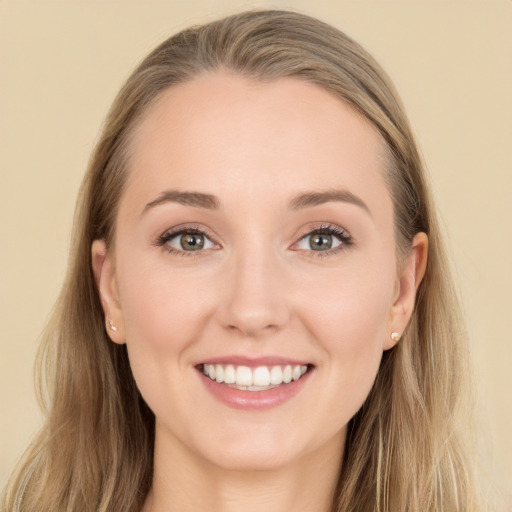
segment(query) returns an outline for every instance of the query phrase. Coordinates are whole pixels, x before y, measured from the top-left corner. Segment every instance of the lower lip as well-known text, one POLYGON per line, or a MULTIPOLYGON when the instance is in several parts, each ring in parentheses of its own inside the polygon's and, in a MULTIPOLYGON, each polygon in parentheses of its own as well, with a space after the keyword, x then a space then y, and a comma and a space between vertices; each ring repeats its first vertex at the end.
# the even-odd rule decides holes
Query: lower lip
POLYGON ((288 384, 283 384, 277 387, 271 389, 259 391, 252 391, 240 390, 229 386, 223 383, 218 383, 203 374, 198 372, 201 379, 206 388, 216 399, 232 408, 244 410, 264 410, 276 407, 286 402, 295 396, 305 385, 309 379, 310 374, 312 370, 311 369, 299 379, 288 384))

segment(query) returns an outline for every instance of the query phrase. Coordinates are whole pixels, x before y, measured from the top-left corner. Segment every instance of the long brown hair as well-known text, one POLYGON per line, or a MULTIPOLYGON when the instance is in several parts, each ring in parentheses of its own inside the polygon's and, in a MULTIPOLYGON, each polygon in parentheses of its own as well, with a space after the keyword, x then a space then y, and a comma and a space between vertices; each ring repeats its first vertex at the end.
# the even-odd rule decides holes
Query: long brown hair
POLYGON ((261 11, 243 13, 184 31, 163 42, 140 64, 122 88, 111 109, 92 158, 79 195, 68 274, 52 318, 46 330, 38 361, 41 374, 41 395, 47 416, 43 427, 24 457, 4 496, 2 511, 140 511, 152 482, 154 417, 141 397, 132 376, 125 347, 113 344, 105 333, 103 313, 92 274, 91 245, 96 238, 112 242, 118 203, 123 191, 133 129, 161 91, 210 70, 223 69, 263 82, 291 76, 318 85, 352 106, 378 129, 388 149, 386 177, 394 205, 398 252, 406 253, 415 234, 422 231, 429 235, 429 254, 426 275, 419 289, 415 311, 399 345, 384 354, 374 387, 358 414, 350 421, 341 475, 333 510, 352 512, 478 511, 477 499, 463 435, 469 409, 466 352, 463 325, 423 167, 407 118, 389 79, 372 57, 358 44, 337 29, 311 17, 287 11, 261 11))

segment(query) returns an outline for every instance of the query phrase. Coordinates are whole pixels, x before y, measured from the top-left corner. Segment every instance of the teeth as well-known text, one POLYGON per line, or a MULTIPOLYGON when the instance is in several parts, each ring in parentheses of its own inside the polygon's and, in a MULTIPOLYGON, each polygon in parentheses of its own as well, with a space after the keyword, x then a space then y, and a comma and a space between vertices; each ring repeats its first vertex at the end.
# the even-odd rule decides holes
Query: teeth
POLYGON ((255 368, 252 376, 254 386, 268 386, 270 383, 270 372, 267 367, 263 366, 264 367, 259 367, 255 368))
POLYGON ((272 367, 262 366, 251 368, 247 366, 221 365, 203 364, 203 373, 211 379, 219 383, 224 383, 241 390, 256 391, 260 391, 268 389, 300 379, 307 371, 307 365, 287 365, 283 367, 277 365, 272 367))
POLYGON ((280 366, 273 366, 270 372, 270 383, 276 385, 280 385, 283 381, 283 374, 282 370, 280 366))
POLYGON ((253 385, 253 379, 252 372, 250 368, 246 366, 238 366, 236 370, 236 384, 243 386, 249 386, 253 385))
MULTIPOLYGON (((224 370, 224 382, 227 384, 234 384, 236 380, 236 373, 233 365, 227 365, 225 369, 224 370)), ((204 366, 208 366, 210 365, 206 365, 204 366)))
POLYGON ((288 365, 284 368, 283 373, 283 382, 287 383, 291 382, 292 378, 292 367, 289 365, 288 365))
POLYGON ((216 375, 215 380, 220 383, 224 382, 224 370, 222 366, 218 364, 218 365, 215 366, 215 373, 216 375))
POLYGON ((302 375, 300 366, 294 366, 292 370, 292 378, 294 381, 299 379, 302 375))

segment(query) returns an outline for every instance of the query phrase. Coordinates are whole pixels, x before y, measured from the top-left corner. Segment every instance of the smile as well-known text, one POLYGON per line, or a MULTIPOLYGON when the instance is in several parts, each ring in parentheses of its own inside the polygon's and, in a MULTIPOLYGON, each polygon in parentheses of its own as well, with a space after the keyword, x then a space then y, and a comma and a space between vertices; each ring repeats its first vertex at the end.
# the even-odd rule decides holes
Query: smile
POLYGON ((308 370, 308 365, 288 365, 260 366, 253 368, 242 365, 239 366, 230 364, 225 365, 221 364, 204 364, 202 370, 205 376, 218 383, 223 383, 232 388, 244 391, 264 391, 299 380, 308 370))

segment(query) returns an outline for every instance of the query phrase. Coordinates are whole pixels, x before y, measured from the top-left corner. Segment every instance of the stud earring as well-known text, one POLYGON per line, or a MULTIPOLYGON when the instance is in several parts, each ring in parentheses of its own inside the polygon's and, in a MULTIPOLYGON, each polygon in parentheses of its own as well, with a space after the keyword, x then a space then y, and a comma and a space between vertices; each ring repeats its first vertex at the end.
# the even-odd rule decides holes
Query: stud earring
POLYGON ((400 333, 396 332, 392 332, 390 337, 394 342, 398 342, 400 339, 400 333))
POLYGON ((118 330, 117 326, 115 326, 111 320, 107 320, 106 324, 107 328, 114 332, 118 330))

